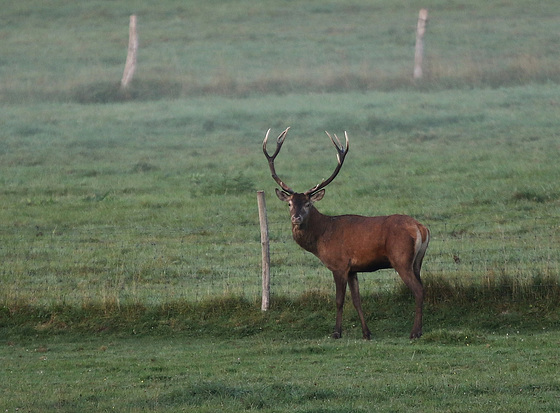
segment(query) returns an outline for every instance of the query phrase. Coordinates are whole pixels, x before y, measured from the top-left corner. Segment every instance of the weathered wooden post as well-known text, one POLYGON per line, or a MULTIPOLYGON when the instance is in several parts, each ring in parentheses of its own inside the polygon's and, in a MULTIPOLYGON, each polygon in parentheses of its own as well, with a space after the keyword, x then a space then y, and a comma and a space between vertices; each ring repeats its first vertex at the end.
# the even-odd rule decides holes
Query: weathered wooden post
POLYGON ((413 76, 414 79, 421 79, 423 76, 423 71, 422 67, 423 63, 423 56, 424 52, 423 39, 425 32, 426 23, 428 18, 428 13, 427 9, 420 9, 417 27, 416 43, 415 50, 415 60, 413 76))
POLYGON ((125 89, 129 84, 133 77, 134 73, 136 69, 137 58, 138 42, 138 38, 136 26, 136 15, 130 15, 129 32, 129 40, 127 57, 125 67, 121 81, 121 88, 125 89))
POLYGON ((261 236, 262 262, 262 299, 261 310, 264 311, 268 310, 270 302, 270 256, 269 239, 267 215, 264 191, 258 191, 257 194, 259 217, 261 236))

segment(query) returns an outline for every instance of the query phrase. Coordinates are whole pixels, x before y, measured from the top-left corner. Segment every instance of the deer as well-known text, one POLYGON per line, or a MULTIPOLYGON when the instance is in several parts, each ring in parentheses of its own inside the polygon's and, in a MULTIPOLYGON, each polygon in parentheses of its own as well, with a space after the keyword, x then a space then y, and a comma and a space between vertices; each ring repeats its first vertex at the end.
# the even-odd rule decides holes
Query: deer
POLYGON ((263 141, 263 151, 268 163, 272 177, 281 189, 275 188, 277 197, 288 204, 291 218, 291 226, 293 239, 300 247, 316 256, 333 274, 336 292, 336 320, 332 338, 337 339, 342 338, 342 318, 347 286, 349 287, 353 304, 359 316, 364 340, 370 340, 371 334, 366 322, 362 308, 357 273, 393 268, 413 294, 415 299, 415 317, 410 339, 416 339, 422 336, 422 326, 424 290, 420 275, 422 264, 430 239, 430 230, 409 215, 368 216, 350 215, 329 216, 320 213, 314 204, 325 196, 325 187, 333 181, 339 173, 349 149, 348 134, 344 132, 346 140, 344 147, 335 133, 332 137, 327 131, 326 133, 337 150, 337 165, 330 177, 303 193, 296 192, 283 182, 276 173, 274 162, 281 149, 290 128, 289 127, 278 136, 275 152, 271 155, 267 152, 267 142, 271 129, 268 130, 263 141))

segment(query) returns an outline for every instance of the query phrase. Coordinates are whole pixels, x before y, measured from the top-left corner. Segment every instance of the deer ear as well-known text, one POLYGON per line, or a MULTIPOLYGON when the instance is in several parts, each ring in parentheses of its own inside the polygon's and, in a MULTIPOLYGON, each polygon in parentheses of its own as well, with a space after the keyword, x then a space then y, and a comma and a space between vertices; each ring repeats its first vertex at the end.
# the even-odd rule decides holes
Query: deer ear
POLYGON ((312 195, 310 198, 311 201, 314 202, 320 201, 324 196, 325 192, 325 189, 323 189, 318 192, 312 195))
POLYGON ((282 191, 277 188, 275 189, 277 197, 282 201, 287 202, 289 201, 289 197, 290 195, 282 191))

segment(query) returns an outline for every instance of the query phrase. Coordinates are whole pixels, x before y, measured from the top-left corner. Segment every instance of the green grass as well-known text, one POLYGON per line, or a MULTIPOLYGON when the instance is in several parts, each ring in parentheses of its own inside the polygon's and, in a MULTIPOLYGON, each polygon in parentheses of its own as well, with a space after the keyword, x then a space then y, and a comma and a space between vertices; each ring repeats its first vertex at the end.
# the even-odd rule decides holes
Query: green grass
POLYGON ((560 119, 557 0, 546 0, 527 8, 526 1, 453 3, 430 0, 418 6, 407 1, 159 1, 96 1, 3 2, 0 26, 0 327, 1 409, 24 411, 400 411, 553 411, 558 403, 558 347, 560 172, 558 166, 560 119), (412 320, 413 301, 392 270, 361 276, 364 307, 375 340, 363 343, 354 308, 346 306, 343 340, 328 340, 334 320, 334 289, 330 272, 291 241, 288 211, 273 195, 274 185, 260 147, 268 127, 276 133, 292 127, 277 164, 278 172, 296 191, 310 188, 333 171, 335 152, 323 131, 350 135, 350 151, 344 167, 317 207, 326 214, 410 214, 429 226, 433 234, 423 270, 427 293, 424 337, 412 343, 406 339, 412 320), (266 190, 272 254, 272 308, 260 313, 260 243, 256 199, 258 189, 266 190), (140 36, 139 65, 133 84, 125 93, 118 88, 126 55, 129 14, 138 13, 140 36), (429 8, 424 80, 411 81, 416 20, 420 6, 429 8))
MULTIPOLYGON (((558 275, 558 193, 556 97, 558 86, 529 86, 497 90, 331 94, 237 99, 214 97, 175 101, 87 106, 40 104, 6 107, 2 114, 5 137, 2 154, 2 269, 4 302, 73 303, 78 305, 108 300, 123 303, 199 298, 228 292, 253 297, 259 292, 260 245, 255 190, 264 188, 271 195, 273 187, 260 146, 266 128, 294 125, 277 165, 280 174, 296 189, 305 190, 330 173, 335 161, 334 150, 320 129, 350 132, 351 148, 345 167, 318 206, 324 213, 411 214, 432 228, 433 238, 425 264, 425 274, 474 280, 494 273, 525 277, 558 275)), ((269 196, 268 203, 271 231, 274 293, 284 295, 331 284, 330 275, 314 258, 298 249, 291 240, 286 206, 269 196)), ((384 285, 393 286, 395 277, 390 271, 364 277, 365 291, 384 285)))
POLYGON ((373 336, 373 341, 363 341, 357 316, 351 307, 346 309, 344 339, 332 340, 328 336, 334 302, 331 294, 310 293, 295 300, 276 300, 268 312, 256 311, 257 303, 234 297, 209 300, 194 304, 183 301, 163 304, 160 308, 136 306, 103 309, 66 307, 43 309, 20 308, 1 320, 5 341, 0 351, 4 379, 0 385, 3 394, 2 409, 25 411, 213 411, 217 410, 278 412, 283 411, 404 411, 413 406, 424 410, 463 412, 484 409, 511 411, 553 411, 558 401, 558 295, 560 291, 557 286, 555 296, 539 303, 557 303, 551 309, 519 296, 504 308, 505 297, 472 295, 467 299, 428 301, 426 319, 429 329, 421 340, 409 341, 403 333, 413 318, 409 294, 389 294, 365 295, 364 302, 373 336))
POLYGON ((433 411, 465 412, 484 409, 515 412, 534 411, 538 412, 555 411, 559 385, 557 376, 558 362, 556 348, 548 343, 558 339, 557 333, 545 333, 520 339, 519 335, 478 337, 479 343, 469 345, 462 343, 408 345, 389 340, 364 345, 362 341, 299 340, 295 342, 254 340, 249 347, 245 341, 234 340, 218 341, 198 340, 194 343, 185 337, 170 338, 144 337, 114 341, 106 338, 93 337, 86 341, 75 342, 56 339, 46 346, 35 340, 13 343, 1 351, 17 361, 4 363, 5 380, 2 385, 3 391, 14 396, 4 407, 21 411, 131 411, 242 411, 251 410, 267 412, 292 411, 404 411, 412 407, 433 411), (24 383, 30 372, 34 380, 16 387, 13 383, 24 383), (443 360, 440 352, 445 352, 453 361, 443 360), (210 359, 214 368, 210 372, 206 366, 210 359), (542 373, 538 378, 532 374, 536 368, 542 373))
POLYGON ((267 1, 204 2, 168 0, 155 7, 143 1, 127 2, 84 1, 72 3, 57 1, 46 5, 40 2, 24 3, 9 1, 3 6, 0 72, 3 79, 0 96, 11 103, 43 100, 91 102, 120 101, 127 98, 160 99, 211 94, 249 95, 262 93, 337 92, 352 90, 391 90, 415 86, 411 80, 416 21, 420 7, 427 7, 430 12, 426 40, 426 78, 421 86, 429 90, 444 87, 496 87, 524 84, 528 82, 558 82, 560 75, 557 63, 556 1, 546 0, 528 10, 523 0, 505 3, 472 2, 467 5, 429 0, 420 5, 404 1, 372 3, 365 0, 347 2, 301 1, 286 3, 267 1), (117 88, 124 65, 128 36, 128 16, 137 13, 140 40, 139 61, 136 83, 128 95, 119 94, 117 88))
MULTIPOLYGON (((198 319, 188 331, 181 328, 184 317, 155 318, 139 317, 133 323, 132 311, 117 320, 121 327, 114 330, 91 325, 81 335, 78 328, 39 316, 33 334, 12 332, 0 350, 4 380, 0 385, 3 395, 2 408, 11 411, 187 411, 208 412, 217 410, 278 412, 283 411, 404 411, 414 407, 424 410, 463 412, 485 409, 516 412, 535 411, 554 411, 558 402, 558 328, 539 317, 537 322, 520 323, 514 314, 497 314, 483 327, 479 315, 469 314, 468 306, 459 307, 468 313, 460 315, 456 305, 439 307, 446 316, 429 316, 432 326, 423 339, 413 342, 403 339, 396 313, 407 313, 404 300, 378 312, 374 328, 375 339, 369 343, 360 339, 359 323, 355 316, 346 319, 355 323, 345 338, 335 341, 315 329, 325 322, 326 311, 320 297, 309 296, 306 300, 288 302, 263 314, 254 311, 254 305, 236 300, 214 301, 211 306, 197 308, 198 319)), ((381 307, 392 303, 381 298, 381 307)))

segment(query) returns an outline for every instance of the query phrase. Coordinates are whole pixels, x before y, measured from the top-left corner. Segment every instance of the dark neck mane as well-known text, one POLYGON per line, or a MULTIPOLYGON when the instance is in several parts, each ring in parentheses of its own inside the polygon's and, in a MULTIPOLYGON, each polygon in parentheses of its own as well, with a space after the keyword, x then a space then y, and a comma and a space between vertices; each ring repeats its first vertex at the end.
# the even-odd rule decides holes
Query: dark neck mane
POLYGON ((309 217, 305 223, 301 225, 296 225, 292 224, 292 231, 293 237, 297 244, 305 250, 317 255, 317 241, 324 231, 325 228, 322 222, 327 217, 319 212, 314 206, 309 213, 309 217))

